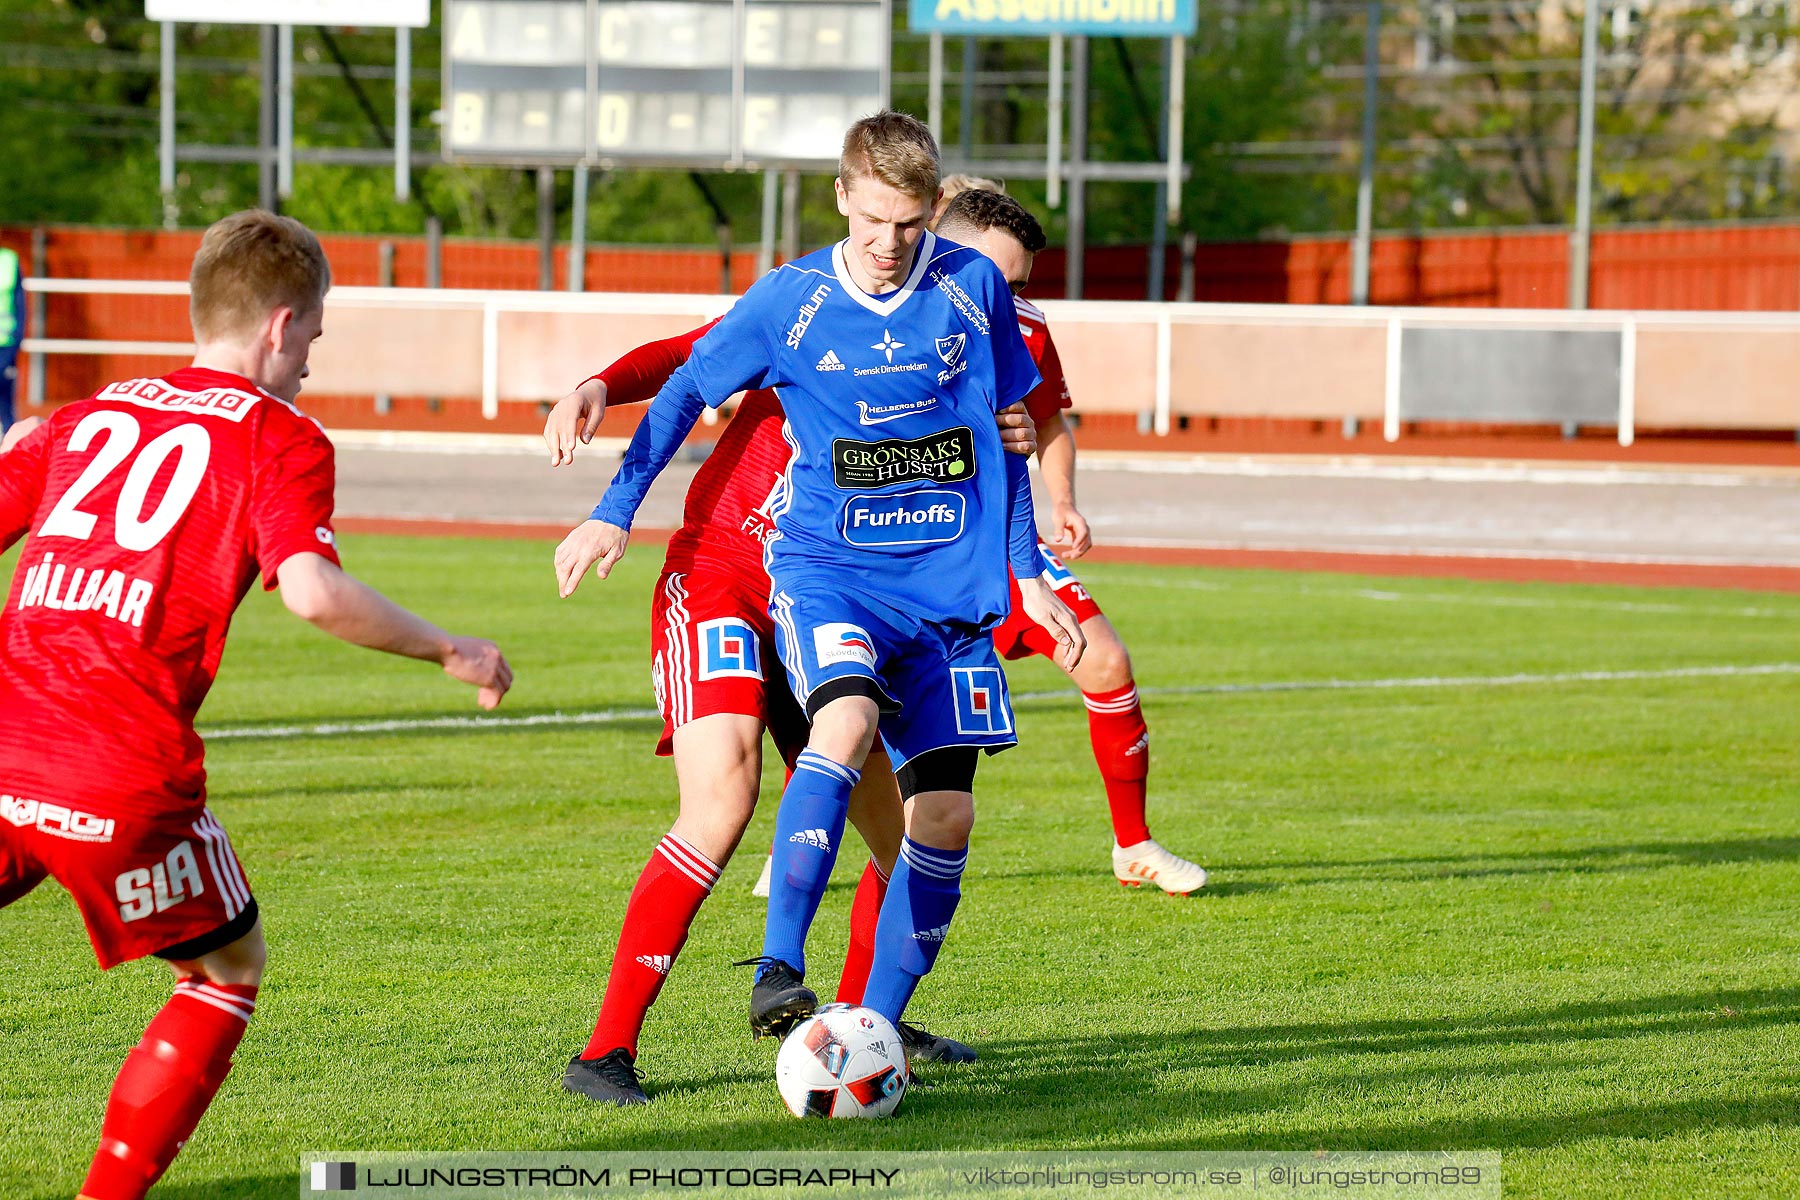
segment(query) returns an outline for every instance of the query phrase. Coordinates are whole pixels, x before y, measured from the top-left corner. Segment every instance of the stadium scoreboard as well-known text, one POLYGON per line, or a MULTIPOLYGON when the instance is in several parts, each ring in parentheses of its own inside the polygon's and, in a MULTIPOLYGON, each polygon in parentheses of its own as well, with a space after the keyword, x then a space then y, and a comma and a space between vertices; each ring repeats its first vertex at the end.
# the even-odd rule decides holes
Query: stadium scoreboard
POLYGON ((817 164, 836 160, 846 126, 887 103, 891 21, 889 0, 446 0, 444 11, 444 149, 448 159, 533 164, 588 162, 720 168, 817 164))

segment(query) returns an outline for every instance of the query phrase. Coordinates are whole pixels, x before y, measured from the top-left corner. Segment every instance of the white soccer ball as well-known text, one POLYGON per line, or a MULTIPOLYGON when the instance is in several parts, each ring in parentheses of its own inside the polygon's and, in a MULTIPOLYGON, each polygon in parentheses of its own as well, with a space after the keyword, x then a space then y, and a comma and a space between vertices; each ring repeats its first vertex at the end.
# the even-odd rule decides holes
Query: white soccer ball
POLYGON ((790 1111, 797 1117, 880 1117, 892 1114, 904 1096, 910 1072, 900 1036, 892 1023, 872 1009, 844 1004, 828 1004, 793 1029, 785 1039, 777 1056, 776 1075, 779 1092, 790 1111))

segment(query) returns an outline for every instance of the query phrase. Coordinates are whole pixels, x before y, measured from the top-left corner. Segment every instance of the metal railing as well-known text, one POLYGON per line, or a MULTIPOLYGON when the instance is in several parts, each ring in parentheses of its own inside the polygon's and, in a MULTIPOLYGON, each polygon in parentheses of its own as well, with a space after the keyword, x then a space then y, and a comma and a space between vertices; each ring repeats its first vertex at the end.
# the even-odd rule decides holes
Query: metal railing
MULTIPOLYGON (((1168 434, 1181 417, 1304 417, 1318 420, 1379 421, 1386 440, 1398 440, 1409 422, 1435 420, 1616 425, 1619 443, 1630 446, 1640 427, 1800 428, 1800 313, 1629 312, 1075 301, 1041 304, 1050 319, 1078 413, 1135 413, 1155 434, 1168 434)), ((479 397, 483 417, 495 419, 505 403, 551 399, 639 343, 680 332, 719 316, 734 300, 728 296, 343 287, 331 291, 309 390, 330 395, 408 394, 479 397)), ((34 380, 42 381, 49 357, 111 355, 181 358, 193 353, 192 342, 39 337, 22 342, 34 380)), ((26 290, 45 296, 182 296, 185 282, 30 278, 26 290)))

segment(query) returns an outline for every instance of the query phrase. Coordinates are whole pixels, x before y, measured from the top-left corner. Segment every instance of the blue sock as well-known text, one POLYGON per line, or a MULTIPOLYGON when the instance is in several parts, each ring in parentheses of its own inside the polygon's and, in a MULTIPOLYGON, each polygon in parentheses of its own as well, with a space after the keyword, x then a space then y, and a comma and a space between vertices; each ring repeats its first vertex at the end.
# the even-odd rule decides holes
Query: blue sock
POLYGON ((960 898, 960 881, 967 859, 967 849, 948 851, 925 846, 908 838, 904 839, 880 914, 875 937, 875 952, 862 1003, 893 1021, 899 1021, 921 977, 932 970, 960 898))
POLYGON ((772 851, 773 861, 763 954, 786 962, 801 974, 805 973, 804 942, 829 878, 845 828, 850 793, 861 773, 809 749, 800 753, 779 807, 772 851))

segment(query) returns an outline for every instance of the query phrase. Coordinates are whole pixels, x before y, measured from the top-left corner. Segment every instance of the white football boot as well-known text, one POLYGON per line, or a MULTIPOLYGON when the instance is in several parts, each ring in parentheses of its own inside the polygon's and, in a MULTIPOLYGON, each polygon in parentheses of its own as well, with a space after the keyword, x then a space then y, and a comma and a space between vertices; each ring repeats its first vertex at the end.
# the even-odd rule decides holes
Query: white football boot
POLYGON ((753 896, 767 899, 770 895, 772 878, 772 854, 767 856, 760 875, 753 888, 753 896))
POLYGON ((1207 873, 1203 867, 1174 855, 1151 838, 1130 847, 1121 847, 1115 844, 1112 851, 1113 868, 1117 879, 1122 885, 1135 888, 1146 882, 1153 883, 1168 894, 1185 896, 1203 887, 1207 880, 1207 873))

